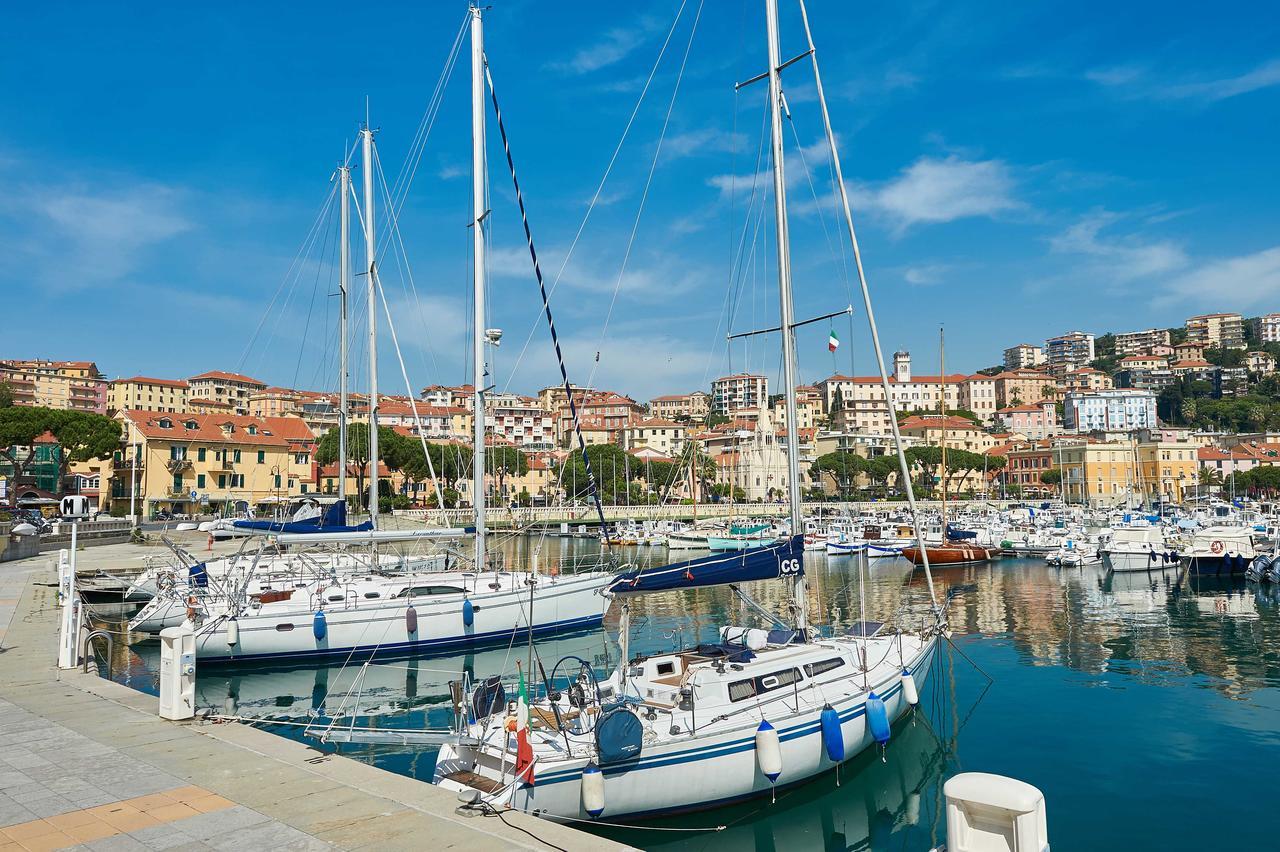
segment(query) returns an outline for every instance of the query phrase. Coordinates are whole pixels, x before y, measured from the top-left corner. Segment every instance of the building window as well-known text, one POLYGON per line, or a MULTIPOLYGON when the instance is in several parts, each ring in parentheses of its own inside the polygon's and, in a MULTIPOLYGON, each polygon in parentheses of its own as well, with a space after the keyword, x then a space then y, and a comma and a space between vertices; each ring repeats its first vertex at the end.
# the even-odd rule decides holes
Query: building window
POLYGON ((174 474, 173 477, 172 487, 174 491, 181 491, 183 487, 183 483, 181 474, 174 474))
POLYGON ((201 489, 206 487, 206 474, 197 474, 197 487, 201 489))
POLYGON ((265 451, 259 450, 257 453, 257 463, 261 464, 265 462, 265 451))
POLYGON ((197 449, 197 460, 203 463, 206 459, 206 447, 201 447, 197 449))
POLYGON ((241 463, 241 449, 233 449, 232 452, 232 459, 234 463, 241 463))
POLYGON ((218 479, 218 487, 220 490, 226 488, 226 474, 219 474, 218 479))

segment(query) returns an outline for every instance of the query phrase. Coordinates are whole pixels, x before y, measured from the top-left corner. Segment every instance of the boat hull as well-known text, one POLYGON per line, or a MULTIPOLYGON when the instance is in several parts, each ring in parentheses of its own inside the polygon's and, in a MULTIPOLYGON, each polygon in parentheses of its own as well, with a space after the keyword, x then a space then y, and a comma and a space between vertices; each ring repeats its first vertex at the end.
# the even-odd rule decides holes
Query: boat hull
MULTIPOLYGON (((691 741, 646 745, 639 759, 603 766, 605 807, 600 819, 608 821, 637 821, 652 817, 714 808, 770 794, 775 788, 760 771, 754 746, 758 717, 716 736, 700 736, 691 741)), ((518 786, 511 792, 510 807, 551 819, 590 820, 582 805, 582 773, 590 758, 586 757, 550 763, 540 770, 535 766, 535 784, 518 786)), ((820 706, 792 716, 771 719, 778 733, 782 770, 775 786, 781 788, 805 783, 836 767, 824 748, 820 706)), ((837 699, 828 695, 830 706, 838 712, 847 761, 875 744, 866 720, 866 694, 860 692, 837 699)), ((435 783, 456 792, 467 788, 448 777, 449 773, 472 770, 474 753, 466 746, 445 745, 438 756, 435 783)), ((885 704, 889 720, 896 720, 909 711, 899 674, 870 685, 885 704)), ((936 640, 930 640, 909 667, 919 688, 923 688, 933 659, 936 640)), ((514 750, 507 761, 508 773, 514 758, 514 750)))
POLYGON ((1178 567, 1179 563, 1153 551, 1127 550, 1108 550, 1102 552, 1102 560, 1105 567, 1110 571, 1119 573, 1134 572, 1161 571, 1178 567))
POLYGON ((923 564, 926 553, 930 565, 957 565, 986 563, 992 559, 992 551, 984 546, 963 544, 952 544, 948 545, 926 545, 923 554, 918 546, 910 546, 902 549, 902 556, 917 565, 923 564))
MULTIPOLYGON (((314 611, 300 608, 238 616, 238 644, 229 645, 226 618, 211 618, 196 630, 196 653, 201 662, 235 662, 312 659, 351 654, 436 654, 509 641, 529 635, 529 590, 517 588, 510 591, 472 596, 472 624, 465 624, 462 595, 413 598, 418 630, 410 634, 406 615, 409 599, 385 601, 375 606, 326 605, 323 637, 314 628, 314 611)), ((533 606, 533 635, 545 635, 600 626, 608 599, 601 594, 614 577, 601 574, 583 578, 571 577, 539 588, 533 606)))

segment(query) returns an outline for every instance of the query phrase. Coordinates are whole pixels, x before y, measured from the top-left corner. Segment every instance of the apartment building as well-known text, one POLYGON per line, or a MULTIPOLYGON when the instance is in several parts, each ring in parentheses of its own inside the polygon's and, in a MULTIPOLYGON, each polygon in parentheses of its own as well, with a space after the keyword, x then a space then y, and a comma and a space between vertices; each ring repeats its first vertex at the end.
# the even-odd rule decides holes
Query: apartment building
POLYGON ((250 416, 250 397, 266 389, 265 383, 241 374, 215 370, 206 372, 188 379, 189 392, 188 397, 189 406, 197 400, 207 400, 226 406, 229 411, 238 416, 250 416))
POLYGON ((998 410, 998 422, 1002 430, 1022 435, 1027 439, 1036 440, 1050 438, 1062 430, 1056 414, 1056 404, 1050 400, 1043 400, 1036 403, 1008 407, 998 410))
POLYGON ((537 398, 514 394, 494 394, 486 397, 486 428, 489 434, 501 436, 519 448, 550 449, 556 445, 555 424, 552 415, 545 409, 537 398))
POLYGON ((1276 360, 1270 353, 1263 351, 1251 351, 1246 354, 1245 366, 1250 373, 1261 374, 1276 372, 1276 360))
POLYGON ((1207 348, 1245 348, 1243 317, 1237 313, 1216 313, 1196 316, 1186 319, 1187 341, 1197 343, 1207 348))
POLYGON ((1153 328, 1148 330, 1115 334, 1115 351, 1118 356, 1147 355, 1160 348, 1171 345, 1171 335, 1169 329, 1157 329, 1153 328))
POLYGON ((1059 390, 1055 379, 1046 372, 1032 370, 1004 371, 991 378, 995 393, 995 405, 997 409, 1020 405, 1056 396, 1059 390))
POLYGON ((712 381, 711 400, 711 412, 719 415, 728 416, 733 412, 745 409, 758 410, 768 403, 768 382, 765 376, 744 373, 721 377, 712 381))
MULTIPOLYGON (((880 376, 859 377, 834 375, 817 384, 828 415, 830 429, 840 432, 877 432, 891 429, 889 410, 880 376)), ((915 376, 912 371, 910 353, 897 351, 894 356, 894 371, 889 383, 894 410, 899 414, 915 410, 937 411, 943 394, 947 409, 960 408, 964 384, 971 380, 986 382, 989 377, 972 377, 963 373, 946 376, 932 375, 915 376)))
POLYGON ((1155 393, 1148 390, 1130 389, 1114 389, 1088 392, 1069 391, 1064 399, 1064 427, 1066 431, 1078 433, 1099 431, 1104 432, 1119 432, 1158 428, 1155 393))
POLYGON ((109 385, 108 411, 112 413, 128 409, 174 413, 185 413, 188 409, 188 385, 187 381, 137 376, 114 380, 109 385))
POLYGON ((293 389, 278 387, 268 387, 249 395, 247 404, 249 416, 258 417, 281 417, 290 415, 296 412, 301 406, 306 397, 304 393, 293 389))
MULTIPOLYGON (((826 415, 822 391, 816 386, 806 385, 796 387, 797 420, 800 430, 815 429, 826 415)), ((772 417, 779 430, 784 432, 788 427, 785 399, 779 397, 772 407, 772 417)), ((743 411, 739 416, 746 415, 743 411)))
MULTIPOLYGON (((617 443, 622 429, 635 418, 644 416, 643 408, 632 398, 609 391, 603 391, 584 395, 576 401, 577 412, 585 430, 589 422, 592 428, 614 436, 606 442, 617 443)), ((573 433, 573 417, 569 406, 566 401, 560 405, 555 414, 555 440, 561 447, 568 444, 573 433)))
POLYGON ((668 457, 675 457, 682 451, 689 429, 687 425, 660 418, 637 419, 622 429, 622 447, 630 452, 645 449, 653 450, 668 457))
POLYGON ((1198 485, 1199 447, 1189 442, 1162 439, 1154 435, 1147 439, 1100 442, 1088 440, 1065 441, 1055 450, 1056 460, 1061 465, 1063 494, 1065 502, 1101 506, 1122 505, 1129 501, 1143 500, 1153 503, 1177 503, 1183 501, 1184 493, 1198 485))
POLYGON ((112 466, 110 500, 128 502, 134 488, 140 516, 149 517, 162 508, 179 514, 211 511, 230 503, 260 505, 315 491, 311 461, 315 438, 298 418, 258 418, 221 414, 175 414, 125 409, 116 415, 124 425, 123 446, 112 466))
POLYGON ((1264 343, 1280 343, 1280 313, 1271 313, 1260 317, 1255 322, 1255 333, 1258 340, 1264 343))
POLYGON ((690 393, 659 396, 650 400, 649 411, 652 416, 665 419, 684 417, 696 421, 704 421, 710 412, 711 402, 711 395, 703 390, 690 393))
POLYGON ((0 381, 7 383, 12 391, 14 404, 91 412, 105 415, 108 405, 108 384, 94 362, 86 361, 59 361, 36 359, 0 360, 0 381))
POLYGON ((998 408, 995 377, 981 374, 975 374, 967 377, 960 385, 959 407, 972 412, 980 417, 984 424, 990 425, 994 422, 998 408))
POLYGON ((1021 343, 1004 350, 1003 366, 1006 371, 1012 371, 1035 368, 1045 364, 1045 348, 1026 343, 1021 343))
POLYGON ((1047 339, 1045 346, 1046 362, 1053 375, 1062 375, 1069 371, 1085 367, 1095 359, 1095 338, 1093 334, 1077 331, 1073 331, 1062 335, 1047 339))

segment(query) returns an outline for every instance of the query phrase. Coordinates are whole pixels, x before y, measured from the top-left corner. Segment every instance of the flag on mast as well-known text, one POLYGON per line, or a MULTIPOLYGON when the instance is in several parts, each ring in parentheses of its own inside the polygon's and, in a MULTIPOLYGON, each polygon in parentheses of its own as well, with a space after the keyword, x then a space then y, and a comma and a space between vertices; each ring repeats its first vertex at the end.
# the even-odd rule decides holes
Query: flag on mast
POLYGON ((834 329, 830 329, 829 334, 828 347, 830 352, 834 353, 839 348, 840 342, 834 329))
POLYGON ((519 686, 515 720, 517 747, 515 767, 515 773, 517 777, 523 777, 525 783, 530 785, 534 784, 533 753, 528 737, 529 703, 523 670, 521 667, 519 675, 519 686))

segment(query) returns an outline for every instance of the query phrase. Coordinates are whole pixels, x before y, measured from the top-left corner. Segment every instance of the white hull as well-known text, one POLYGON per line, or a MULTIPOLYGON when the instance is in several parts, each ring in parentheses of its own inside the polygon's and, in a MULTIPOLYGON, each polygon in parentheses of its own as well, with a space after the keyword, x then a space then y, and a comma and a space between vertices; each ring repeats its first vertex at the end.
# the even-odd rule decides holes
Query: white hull
POLYGON ((1136 572, 1161 571, 1178 567, 1178 562, 1169 562, 1161 558, 1158 553, 1153 560, 1151 550, 1105 550, 1101 552, 1102 560, 1105 567, 1114 572, 1136 572))
MULTIPOLYGON (((651 745, 648 736, 639 759, 603 767, 605 807, 600 820, 633 819, 715 807, 751 797, 768 795, 772 785, 758 768, 754 740, 757 728, 764 717, 778 730, 783 770, 776 785, 782 787, 807 781, 835 766, 825 750, 820 721, 824 701, 840 714, 846 762, 874 743, 864 712, 867 695, 845 677, 824 688, 820 697, 810 693, 818 688, 807 684, 799 689, 801 712, 789 712, 785 702, 747 703, 724 724, 724 730, 692 737, 665 737, 651 745)), ((516 784, 501 793, 511 807, 550 818, 591 819, 584 809, 581 776, 592 755, 535 762, 535 785, 516 784)), ((442 747, 437 762, 435 783, 457 792, 468 788, 447 775, 472 771, 497 781, 510 780, 515 756, 513 739, 510 753, 505 755, 505 767, 493 750, 483 752, 467 745, 442 747)), ((910 709, 903 695, 900 669, 870 685, 885 702, 889 720, 897 719, 910 709)), ((908 661, 918 687, 922 688, 930 667, 936 640, 930 640, 908 661)))

